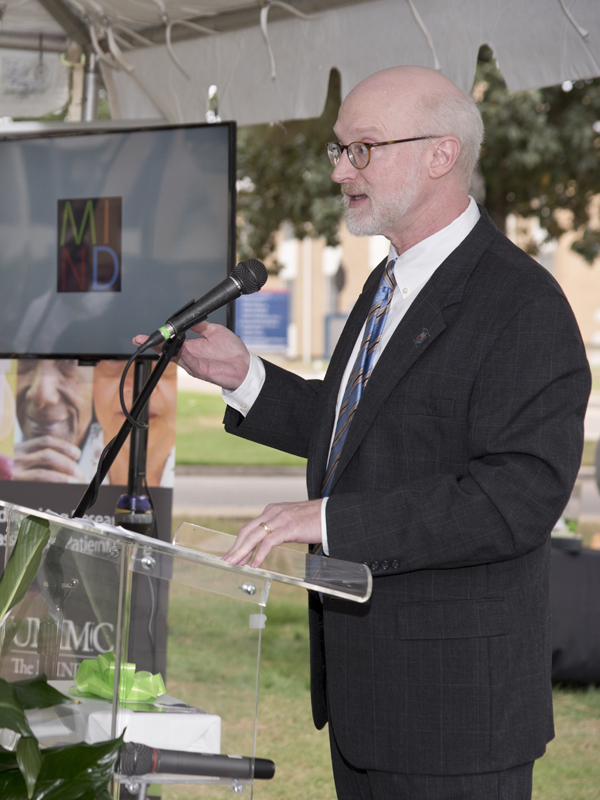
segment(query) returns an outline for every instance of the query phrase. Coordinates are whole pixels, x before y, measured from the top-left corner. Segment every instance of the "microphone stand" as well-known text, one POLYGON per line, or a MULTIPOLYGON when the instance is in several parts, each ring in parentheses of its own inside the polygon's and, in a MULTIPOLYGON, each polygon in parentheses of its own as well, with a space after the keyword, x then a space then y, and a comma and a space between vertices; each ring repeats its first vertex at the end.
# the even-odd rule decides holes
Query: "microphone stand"
MULTIPOLYGON (((147 404, 140 414, 139 422, 144 423, 146 427, 135 426, 131 429, 127 492, 119 497, 115 511, 115 524, 130 530, 157 538, 154 510, 150 498, 145 490, 146 485, 148 425, 149 419, 149 404, 147 404)), ((147 359, 135 358, 134 366, 132 405, 140 394, 151 373, 151 364, 147 359)))
MULTIPOLYGON (((149 575, 134 574, 131 577, 130 618, 130 629, 127 653, 127 660, 136 664, 136 670, 146 670, 152 673, 160 672, 166 680, 166 632, 162 615, 158 609, 166 604, 165 587, 163 582, 149 575), (149 610, 149 617, 146 625, 136 623, 146 619, 149 610)), ((135 426, 131 429, 127 492, 119 497, 115 509, 115 524, 129 530, 155 538, 159 538, 154 508, 146 481, 148 428, 135 426)), ((135 358, 134 366, 132 405, 140 394, 152 371, 152 365, 147 359, 135 358)), ((148 424, 150 402, 141 411, 138 422, 148 424)))
MULTIPOLYGON (((72 518, 81 518, 96 501, 97 489, 102 483, 113 464, 129 434, 134 426, 132 422, 126 418, 98 467, 96 474, 88 486, 78 505, 72 514, 72 518)), ((165 342, 157 364, 134 402, 130 411, 130 416, 137 421, 140 417, 146 406, 154 389, 173 357, 177 356, 185 340, 185 331, 165 342)))

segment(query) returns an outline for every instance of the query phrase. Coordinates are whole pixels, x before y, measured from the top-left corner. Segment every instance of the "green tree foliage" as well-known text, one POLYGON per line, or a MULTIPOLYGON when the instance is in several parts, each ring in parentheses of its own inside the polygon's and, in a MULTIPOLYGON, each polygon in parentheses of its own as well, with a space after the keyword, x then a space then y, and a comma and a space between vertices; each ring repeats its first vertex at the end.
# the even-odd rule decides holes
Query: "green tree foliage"
MULTIPOLYGON (((591 217, 592 211, 591 198, 600 192, 600 80, 579 81, 539 90, 512 93, 508 90, 491 52, 487 47, 481 49, 478 61, 474 93, 479 101, 486 129, 486 138, 480 162, 486 188, 486 208, 498 226, 503 229, 506 216, 511 213, 526 217, 537 217, 547 239, 555 238, 573 228, 577 235, 572 247, 591 263, 600 251, 599 220, 591 217), (568 215, 555 214, 560 210, 569 211, 568 215)), ((536 244, 531 242, 529 250, 535 252, 536 244)))
POLYGON ((332 71, 327 100, 323 113, 319 119, 291 121, 281 125, 264 125, 241 128, 238 135, 238 253, 240 258, 256 257, 262 260, 274 251, 275 233, 284 221, 291 223, 298 238, 324 236, 328 244, 335 246, 342 212, 339 187, 331 181, 331 165, 325 153, 325 144, 333 138, 332 128, 335 123, 340 102, 340 82, 339 73, 332 71))

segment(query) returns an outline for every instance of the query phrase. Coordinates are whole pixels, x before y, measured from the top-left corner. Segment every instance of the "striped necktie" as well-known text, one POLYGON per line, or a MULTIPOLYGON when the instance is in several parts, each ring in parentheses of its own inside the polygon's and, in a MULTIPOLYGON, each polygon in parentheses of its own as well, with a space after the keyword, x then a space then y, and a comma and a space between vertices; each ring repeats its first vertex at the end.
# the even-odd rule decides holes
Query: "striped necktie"
POLYGON ((323 497, 328 496, 346 437, 359 402, 373 369, 374 358, 380 341, 396 284, 393 270, 395 263, 395 259, 387 264, 383 274, 367 319, 362 343, 343 395, 321 495, 323 497))

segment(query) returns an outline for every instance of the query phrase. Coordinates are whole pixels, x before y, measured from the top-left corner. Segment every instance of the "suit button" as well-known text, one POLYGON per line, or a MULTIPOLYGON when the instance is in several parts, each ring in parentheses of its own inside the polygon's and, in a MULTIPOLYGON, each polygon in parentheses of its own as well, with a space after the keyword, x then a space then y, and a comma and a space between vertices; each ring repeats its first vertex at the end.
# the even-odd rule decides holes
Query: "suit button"
POLYGON ((379 564, 377 561, 373 561, 370 566, 372 572, 374 572, 378 570, 379 568, 379 564))
POLYGON ((382 570, 386 570, 389 568, 389 564, 388 561, 384 561, 383 563, 382 561, 381 568, 382 570))
POLYGON ((398 569, 399 567, 399 563, 397 560, 393 560, 391 565, 393 569, 398 569))

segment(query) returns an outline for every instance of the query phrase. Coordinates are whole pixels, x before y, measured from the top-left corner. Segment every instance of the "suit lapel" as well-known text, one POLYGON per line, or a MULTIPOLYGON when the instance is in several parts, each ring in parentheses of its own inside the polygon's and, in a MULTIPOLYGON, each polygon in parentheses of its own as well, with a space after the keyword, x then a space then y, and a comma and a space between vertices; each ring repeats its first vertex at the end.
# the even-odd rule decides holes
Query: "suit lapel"
MULTIPOLYGON (((423 288, 398 326, 380 357, 370 378, 347 435, 336 472, 333 489, 390 394, 412 365, 422 356, 445 329, 444 309, 461 301, 467 281, 484 251, 498 232, 485 211, 480 206, 481 218, 469 235, 442 264, 423 288)), ((340 382, 357 337, 368 313, 384 267, 385 260, 370 276, 363 293, 355 305, 333 357, 323 385, 324 412, 315 429, 309 462, 310 467, 308 479, 310 489, 318 496, 324 476, 340 382)))
POLYGON ((335 416, 336 404, 341 380, 355 344, 372 304, 387 258, 371 273, 345 324, 343 332, 334 351, 324 379, 321 394, 323 399, 320 415, 313 428, 308 460, 307 481, 310 498, 320 496, 335 416))

